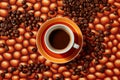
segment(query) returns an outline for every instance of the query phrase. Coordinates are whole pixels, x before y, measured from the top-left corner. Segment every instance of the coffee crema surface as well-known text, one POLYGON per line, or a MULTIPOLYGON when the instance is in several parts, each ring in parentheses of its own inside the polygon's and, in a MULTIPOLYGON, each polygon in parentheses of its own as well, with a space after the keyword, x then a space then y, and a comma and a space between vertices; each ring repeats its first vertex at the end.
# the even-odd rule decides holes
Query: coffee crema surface
POLYGON ((61 29, 57 29, 52 32, 51 33, 49 37, 49 41, 52 47, 56 49, 62 49, 66 48, 69 43, 70 39, 70 37, 67 32, 61 29))

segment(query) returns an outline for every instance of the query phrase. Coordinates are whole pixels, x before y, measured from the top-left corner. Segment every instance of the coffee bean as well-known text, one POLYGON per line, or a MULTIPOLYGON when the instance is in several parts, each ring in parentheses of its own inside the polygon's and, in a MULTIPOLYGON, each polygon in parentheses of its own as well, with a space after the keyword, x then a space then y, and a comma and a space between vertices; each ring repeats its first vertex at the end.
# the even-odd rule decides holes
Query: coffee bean
POLYGON ((48 12, 52 15, 54 15, 56 13, 53 11, 48 12))
POLYGON ((19 37, 19 34, 17 33, 14 34, 15 37, 19 37))
POLYGON ((2 73, 0 74, 3 79, 5 77, 5 73, 2 73))
POLYGON ((50 69, 49 65, 48 67, 47 65, 45 68, 46 71, 50 69))
POLYGON ((28 66, 27 65, 23 65, 23 68, 27 68, 28 66))
POLYGON ((35 79, 39 79, 39 76, 37 75, 35 75, 35 79))
POLYGON ((64 9, 63 5, 60 9, 63 10, 64 10, 64 9))
POLYGON ((11 67, 10 72, 11 73, 12 73, 17 70, 15 67, 11 67))
POLYGON ((28 66, 33 67, 36 65, 33 63, 32 63, 28 66))
POLYGON ((56 7, 55 6, 54 11, 58 11, 58 8, 56 7))
POLYGON ((4 45, 6 44, 2 43, 1 42, 0 47, 4 47, 3 48, 6 46, 4 45))
POLYGON ((5 45, 5 47, 4 47, 6 51, 9 51, 9 47, 5 45))
MULTIPOLYGON (((67 13, 65 12, 62 14, 65 16, 67 16, 67 13)), ((69 17, 72 17, 72 13, 71 16, 69 17)))
POLYGON ((33 36, 35 34, 33 32, 29 32, 30 36, 33 36))
POLYGON ((13 9, 12 8, 11 5, 8 5, 7 8, 9 10, 13 9))
POLYGON ((33 24, 29 26, 30 30, 33 30, 33 27, 36 25, 32 23, 33 24))
POLYGON ((111 56, 111 54, 105 54, 106 57, 110 58, 111 56))
POLYGON ((104 57, 102 55, 98 55, 98 59, 102 59, 104 57))
POLYGON ((23 70, 22 73, 26 74, 28 71, 27 70, 23 70))
POLYGON ((84 75, 82 74, 78 75, 81 77, 84 77, 84 75))
POLYGON ((32 50, 33 52, 37 52, 37 48, 33 48, 32 50))
POLYGON ((110 21, 110 25, 111 24, 115 21, 111 19, 110 21))
POLYGON ((24 7, 23 8, 25 9, 29 6, 26 4, 22 6, 24 7))
POLYGON ((116 11, 113 12, 114 15, 118 15, 118 12, 116 11))
POLYGON ((31 5, 30 10, 34 10, 34 7, 32 6, 31 5))
POLYGON ((26 0, 23 0, 22 3, 23 4, 25 5, 26 4, 26 0))
POLYGON ((60 77, 56 77, 56 79, 54 80, 61 80, 60 77))
POLYGON ((104 73, 105 69, 106 71, 107 66, 105 65, 104 64, 100 70, 101 73, 104 73))
POLYGON ((36 28, 39 29, 40 27, 40 25, 38 24, 36 24, 36 28))
POLYGON ((38 21, 43 22, 44 21, 43 18, 39 18, 41 19, 38 21))
POLYGON ((100 70, 101 73, 104 73, 105 70, 102 68, 100 70))
POLYGON ((43 76, 43 80, 49 80, 49 77, 45 76, 43 76))
POLYGON ((76 75, 76 71, 75 73, 73 70, 72 75, 76 75))
POLYGON ((116 9, 116 6, 114 5, 110 6, 114 9, 116 9))
POLYGON ((102 37, 100 37, 99 41, 102 42, 104 41, 104 38, 102 37))
POLYGON ((30 71, 28 71, 27 75, 30 76, 32 75, 32 72, 30 71))
POLYGON ((112 9, 110 7, 106 7, 105 9, 106 11, 110 11, 112 9))
POLYGON ((5 70, 4 73, 8 73, 8 70, 5 70))
POLYGON ((99 61, 97 60, 96 59, 94 64, 96 65, 99 64, 99 61))

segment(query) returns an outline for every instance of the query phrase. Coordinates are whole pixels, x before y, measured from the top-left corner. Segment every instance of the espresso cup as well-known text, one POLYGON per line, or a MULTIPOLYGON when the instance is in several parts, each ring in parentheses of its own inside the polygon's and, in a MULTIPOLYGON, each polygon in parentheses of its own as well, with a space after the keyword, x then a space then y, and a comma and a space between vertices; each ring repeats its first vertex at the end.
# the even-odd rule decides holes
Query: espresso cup
MULTIPOLYGON (((78 48, 81 46, 76 43, 75 42, 74 38, 75 40, 74 36, 73 31, 67 26, 63 24, 56 24, 47 29, 47 31, 45 33, 44 41, 46 46, 50 51, 55 53, 58 54, 63 54, 67 52, 72 48, 76 49, 80 49, 78 48), (57 49, 53 47, 50 43, 49 39, 50 35, 53 31, 55 31, 56 30, 62 30, 66 32, 69 36, 69 38, 70 38, 68 43, 66 47, 62 49, 57 49)), ((62 37, 61 36, 61 38, 62 38, 62 37)), ((61 42, 61 44, 62 44, 62 43, 61 42)))

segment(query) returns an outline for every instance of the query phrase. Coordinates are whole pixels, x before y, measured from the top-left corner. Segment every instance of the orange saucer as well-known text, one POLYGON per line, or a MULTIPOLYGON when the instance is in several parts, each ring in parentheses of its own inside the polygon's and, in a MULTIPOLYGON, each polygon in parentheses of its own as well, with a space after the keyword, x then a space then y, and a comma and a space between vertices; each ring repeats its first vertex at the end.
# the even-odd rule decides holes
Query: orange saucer
POLYGON ((38 50, 40 53, 42 55, 48 60, 52 61, 50 62, 59 63, 65 63, 70 61, 76 57, 80 52, 83 44, 83 39, 82 34, 78 26, 71 20, 67 18, 63 17, 55 17, 57 18, 53 18, 49 20, 48 20, 44 23, 42 25, 38 31, 37 37, 36 40, 36 45, 37 43, 38 50), (79 45, 80 45, 79 49, 72 48, 67 52, 63 54, 57 54, 50 51, 46 46, 44 40, 45 33, 47 30, 49 28, 54 25, 56 24, 63 24, 67 26, 72 30, 74 34, 75 40, 74 42, 78 44, 79 45))

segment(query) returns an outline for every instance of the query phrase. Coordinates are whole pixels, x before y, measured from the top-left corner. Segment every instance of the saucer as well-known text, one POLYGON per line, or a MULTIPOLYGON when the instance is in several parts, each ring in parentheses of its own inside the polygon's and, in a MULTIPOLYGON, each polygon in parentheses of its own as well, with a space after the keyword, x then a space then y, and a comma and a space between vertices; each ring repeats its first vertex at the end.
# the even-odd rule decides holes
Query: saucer
POLYGON ((71 20, 67 18, 63 17, 55 17, 57 18, 53 18, 49 20, 48 20, 44 23, 43 23, 38 31, 36 39, 36 43, 39 53, 43 56, 48 60, 51 60, 49 61, 56 63, 61 63, 59 64, 64 63, 65 63, 70 61, 74 59, 80 52, 82 48, 83 42, 82 32, 81 32, 79 27, 71 20), (45 33, 47 30, 49 28, 54 25, 56 24, 62 24, 67 26, 72 30, 75 37, 75 41, 73 41, 79 45, 81 46, 77 49, 73 48, 71 48, 68 52, 61 54, 57 54, 50 51, 46 46, 44 40, 45 33))

